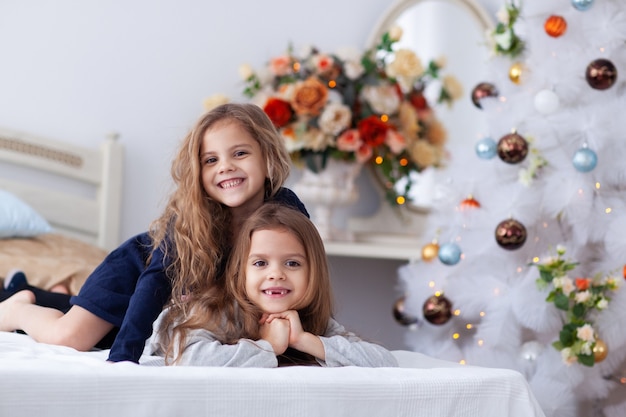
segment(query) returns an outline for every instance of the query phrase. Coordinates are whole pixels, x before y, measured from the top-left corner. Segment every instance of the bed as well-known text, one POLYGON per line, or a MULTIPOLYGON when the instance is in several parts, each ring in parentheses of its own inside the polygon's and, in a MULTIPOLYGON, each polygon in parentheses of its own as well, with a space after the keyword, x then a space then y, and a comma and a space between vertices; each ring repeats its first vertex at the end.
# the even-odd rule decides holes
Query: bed
POLYGON ((0 218, 0 270, 0 278, 4 278, 13 268, 25 270, 31 284, 46 288, 63 285, 73 294, 78 290, 88 275, 110 250, 120 244, 120 232, 123 147, 114 133, 103 139, 100 146, 92 148, 73 145, 65 142, 0 127, 0 218))
MULTIPOLYGON (((159 357, 142 356, 140 363, 106 363, 107 351, 79 352, 69 348, 37 343, 25 334, 0 332, 0 416, 20 417, 125 416, 292 416, 359 416, 540 417, 544 416, 523 375, 513 370, 472 367, 434 359, 415 352, 394 351, 400 368, 327 368, 294 366, 275 369, 241 369, 210 367, 165 367, 159 357)), ((41 217, 50 228, 27 236, 11 236, 0 239, 11 246, 17 241, 34 242, 46 236, 57 236, 54 245, 75 244, 79 249, 58 260, 56 268, 77 261, 76 257, 84 256, 84 246, 101 252, 93 260, 119 244, 119 213, 122 176, 122 147, 114 137, 106 139, 100 148, 91 150, 0 128, 0 163, 11 167, 0 166, 0 189, 12 193, 26 206, 21 213, 31 210, 41 217), (70 193, 67 189, 53 190, 57 177, 67 178, 94 188, 93 194, 70 193), (18 180, 16 172, 32 168, 45 174, 39 185, 30 183, 31 176, 18 180)), ((83 264, 83 273, 92 266, 83 264)))

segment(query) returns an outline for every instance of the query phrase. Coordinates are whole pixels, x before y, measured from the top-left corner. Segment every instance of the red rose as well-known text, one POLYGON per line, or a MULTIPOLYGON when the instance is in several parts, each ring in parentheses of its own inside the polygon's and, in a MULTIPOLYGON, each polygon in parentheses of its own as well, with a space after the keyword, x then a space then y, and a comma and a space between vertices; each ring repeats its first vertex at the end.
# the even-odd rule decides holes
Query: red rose
POLYGON ((375 147, 384 144, 387 131, 390 127, 388 124, 380 120, 379 116, 372 115, 358 122, 357 128, 364 143, 372 147, 375 147))
POLYGON ((409 98, 411 104, 418 110, 423 110, 428 108, 429 107, 427 101, 421 92, 418 92, 414 91, 410 93, 409 98))
POLYGON ((269 98, 263 109, 273 123, 276 128, 281 128, 289 123, 293 116, 293 111, 289 103, 283 100, 276 98, 269 98))

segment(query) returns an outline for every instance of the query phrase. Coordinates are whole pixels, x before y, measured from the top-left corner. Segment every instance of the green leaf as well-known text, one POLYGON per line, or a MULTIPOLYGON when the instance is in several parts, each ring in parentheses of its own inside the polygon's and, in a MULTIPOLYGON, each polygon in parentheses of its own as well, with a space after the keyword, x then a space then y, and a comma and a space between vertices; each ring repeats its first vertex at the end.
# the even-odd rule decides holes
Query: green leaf
POLYGON ((585 306, 583 304, 579 303, 576 303, 572 309, 572 311, 573 315, 578 318, 582 318, 585 316, 586 310, 585 306))
POLYGON ((569 299, 567 296, 562 293, 558 293, 554 298, 554 303, 556 307, 562 310, 567 311, 569 310, 569 299))
POLYGON ((592 367, 593 366, 595 362, 595 358, 593 354, 589 355, 580 354, 576 356, 578 357, 578 362, 586 366, 592 367))
POLYGON ((540 278, 544 281, 548 283, 552 282, 552 281, 554 278, 553 274, 551 272, 540 267, 540 278))

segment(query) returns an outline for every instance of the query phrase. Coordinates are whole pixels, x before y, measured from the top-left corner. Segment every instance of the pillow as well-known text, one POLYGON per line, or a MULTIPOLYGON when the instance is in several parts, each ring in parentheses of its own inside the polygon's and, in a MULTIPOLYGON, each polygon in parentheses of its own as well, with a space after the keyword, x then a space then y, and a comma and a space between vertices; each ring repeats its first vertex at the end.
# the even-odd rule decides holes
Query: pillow
POLYGON ((0 239, 0 276, 3 280, 12 269, 19 269, 25 272, 29 284, 45 289, 50 289, 55 286, 62 285, 69 289, 71 294, 77 294, 85 280, 107 255, 106 251, 96 246, 74 238, 52 233, 48 233, 31 238, 22 238, 0 239))
POLYGON ((0 190, 0 238, 15 237, 29 237, 36 236, 43 233, 48 233, 52 230, 48 222, 31 207, 13 194, 4 190, 0 190))

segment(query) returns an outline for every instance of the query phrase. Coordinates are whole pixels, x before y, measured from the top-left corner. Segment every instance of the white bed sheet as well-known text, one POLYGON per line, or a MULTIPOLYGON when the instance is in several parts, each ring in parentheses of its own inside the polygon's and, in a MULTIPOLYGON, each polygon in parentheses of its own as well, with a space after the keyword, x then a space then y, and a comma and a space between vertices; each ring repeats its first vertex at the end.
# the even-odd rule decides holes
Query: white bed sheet
POLYGON ((471 367, 430 358, 414 352, 394 351, 401 368, 343 368, 289 367, 274 369, 253 369, 206 367, 164 367, 148 357, 145 365, 105 362, 108 352, 78 352, 68 348, 35 343, 30 337, 21 334, 0 332, 0 417, 70 417, 207 416, 327 417, 331 416, 482 417, 540 417, 544 416, 522 375, 512 370, 471 367))

